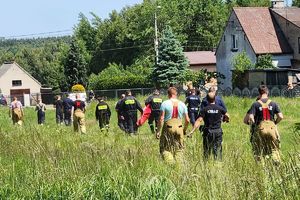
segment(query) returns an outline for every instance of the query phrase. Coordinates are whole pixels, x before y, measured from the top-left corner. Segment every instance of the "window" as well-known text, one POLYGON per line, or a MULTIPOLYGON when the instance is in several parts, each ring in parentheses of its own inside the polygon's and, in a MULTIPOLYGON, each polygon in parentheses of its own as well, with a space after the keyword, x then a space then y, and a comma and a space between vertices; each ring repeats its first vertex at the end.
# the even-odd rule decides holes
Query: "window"
POLYGON ((238 50, 237 41, 237 36, 233 34, 232 37, 232 49, 230 50, 234 51, 237 51, 238 50))
POLYGON ((298 52, 300 55, 300 37, 298 37, 298 52))
POLYGON ((20 80, 14 80, 13 79, 12 84, 13 87, 18 86, 22 86, 22 81, 20 80))

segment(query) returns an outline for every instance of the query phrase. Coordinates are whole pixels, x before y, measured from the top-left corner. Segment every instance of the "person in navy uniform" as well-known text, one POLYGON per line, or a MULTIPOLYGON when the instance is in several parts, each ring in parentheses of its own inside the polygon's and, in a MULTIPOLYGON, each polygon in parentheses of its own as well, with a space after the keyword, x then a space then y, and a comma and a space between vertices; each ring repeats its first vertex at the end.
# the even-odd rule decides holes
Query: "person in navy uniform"
POLYGON ((153 134, 156 133, 157 128, 160 117, 160 108, 163 100, 162 99, 160 96, 160 92, 157 90, 156 89, 153 93, 153 95, 149 96, 145 101, 145 105, 147 106, 149 105, 151 109, 151 113, 149 119, 148 118, 148 123, 150 127, 151 131, 153 134), (154 123, 155 121, 155 125, 154 127, 154 123))
POLYGON ((98 100, 99 102, 96 107, 95 112, 96 120, 98 120, 99 124, 99 125, 101 132, 105 130, 106 128, 107 132, 109 128, 109 124, 111 113, 109 106, 104 100, 102 97, 99 97, 98 100))
POLYGON ((194 89, 191 90, 191 95, 189 95, 186 99, 185 104, 187 104, 188 109, 188 113, 190 120, 191 124, 194 125, 196 120, 197 119, 199 114, 200 106, 201 101, 199 96, 196 95, 196 90, 194 89))

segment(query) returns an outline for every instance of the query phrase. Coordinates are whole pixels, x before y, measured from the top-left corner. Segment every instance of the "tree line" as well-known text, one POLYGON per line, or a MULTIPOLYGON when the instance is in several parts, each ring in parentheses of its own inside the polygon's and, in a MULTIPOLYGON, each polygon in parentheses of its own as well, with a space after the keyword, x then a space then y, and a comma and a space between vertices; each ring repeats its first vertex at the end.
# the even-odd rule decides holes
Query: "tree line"
MULTIPOLYGON (((68 91, 73 84, 81 83, 89 88, 96 89, 142 86, 151 86, 155 81, 163 85, 166 81, 157 79, 159 71, 166 73, 161 64, 155 65, 154 40, 155 36, 154 21, 154 13, 158 14, 157 19, 159 38, 163 38, 163 33, 172 37, 178 41, 173 43, 178 51, 207 50, 213 50, 217 45, 232 7, 237 6, 270 6, 270 0, 175 0, 171 1, 167 0, 144 0, 143 3, 128 7, 124 7, 120 12, 112 11, 107 19, 102 19, 92 12, 90 19, 80 12, 79 21, 75 26, 73 35, 64 37, 12 40, 0 40, 0 61, 14 60, 27 70, 46 87, 51 87, 55 90, 68 91)), ((176 64, 172 66, 170 74, 177 75, 186 70, 187 63, 179 54, 175 53, 182 62, 178 67, 178 71, 174 71, 176 64)), ((174 80, 169 77, 161 77, 173 83, 183 80, 185 77, 178 76, 179 80, 174 80)), ((162 59, 168 58, 168 54, 158 56, 162 59)), ((160 52, 163 52, 163 48, 160 44, 160 52)))

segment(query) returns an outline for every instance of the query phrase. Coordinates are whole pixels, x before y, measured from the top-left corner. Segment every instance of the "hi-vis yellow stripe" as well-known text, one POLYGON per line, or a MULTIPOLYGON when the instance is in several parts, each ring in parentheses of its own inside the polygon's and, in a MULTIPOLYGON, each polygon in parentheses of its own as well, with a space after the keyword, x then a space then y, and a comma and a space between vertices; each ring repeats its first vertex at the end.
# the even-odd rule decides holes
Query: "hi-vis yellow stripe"
POLYGON ((98 110, 105 110, 109 107, 106 105, 100 105, 102 106, 98 106, 98 110))
POLYGON ((135 104, 135 100, 131 100, 129 99, 125 101, 126 106, 127 105, 130 105, 135 104))
POLYGON ((154 98, 153 101, 155 103, 162 103, 162 99, 158 98, 154 98))

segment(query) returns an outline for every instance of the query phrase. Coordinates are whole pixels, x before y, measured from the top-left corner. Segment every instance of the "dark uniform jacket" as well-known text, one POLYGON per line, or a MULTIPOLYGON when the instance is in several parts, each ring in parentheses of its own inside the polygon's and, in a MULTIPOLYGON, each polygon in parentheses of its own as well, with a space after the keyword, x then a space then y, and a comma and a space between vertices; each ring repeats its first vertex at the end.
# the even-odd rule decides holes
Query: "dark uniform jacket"
POLYGON ((70 111, 72 108, 74 102, 69 98, 65 98, 63 101, 63 107, 65 112, 68 111, 70 111))
POLYGON ((215 104, 209 104, 209 105, 204 108, 204 109, 200 111, 200 117, 202 117, 204 121, 205 127, 207 129, 220 129, 221 127, 222 120, 222 116, 226 114, 226 110, 220 106, 215 104))
POLYGON ((107 103, 103 101, 102 101, 98 103, 96 107, 95 115, 97 120, 98 120, 102 117, 100 116, 106 115, 109 119, 111 115, 111 113, 110 109, 107 103))
POLYGON ((185 103, 188 104, 188 109, 192 111, 197 111, 199 110, 201 101, 199 96, 195 95, 191 95, 187 97, 185 103))
POLYGON ((151 95, 153 96, 149 96, 145 101, 145 104, 146 106, 150 104, 151 110, 154 111, 160 111, 160 108, 163 100, 162 99, 159 95, 151 95))
POLYGON ((121 107, 121 112, 126 114, 128 112, 137 112, 138 109, 142 114, 143 110, 140 103, 137 101, 135 97, 131 96, 128 96, 126 97, 122 100, 121 107))

